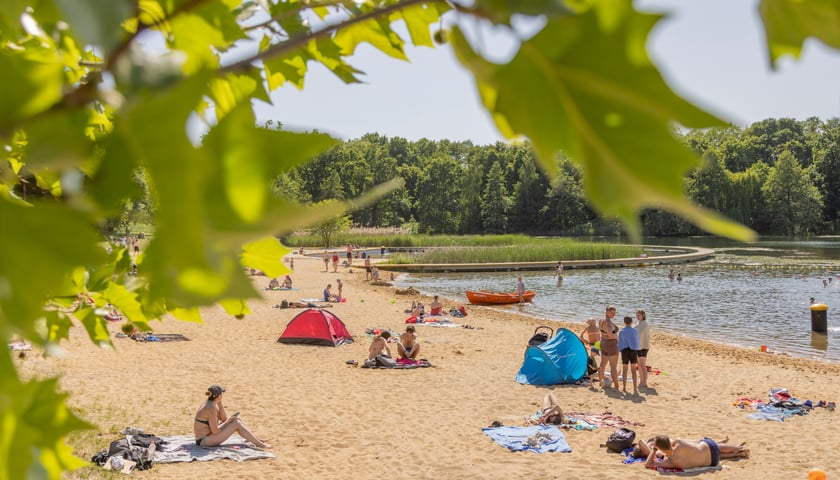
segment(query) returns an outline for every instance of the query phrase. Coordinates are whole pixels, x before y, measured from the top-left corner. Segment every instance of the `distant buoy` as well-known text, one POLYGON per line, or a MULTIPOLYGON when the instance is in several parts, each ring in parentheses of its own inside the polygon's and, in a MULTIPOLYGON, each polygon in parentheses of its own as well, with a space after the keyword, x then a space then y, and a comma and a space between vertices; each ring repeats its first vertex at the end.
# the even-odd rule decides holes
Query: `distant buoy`
POLYGON ((766 352, 768 351, 768 347, 766 345, 762 345, 759 349, 760 352, 766 352))
POLYGON ((808 480, 826 480, 826 475, 824 471, 818 468, 812 468, 808 473, 808 480))

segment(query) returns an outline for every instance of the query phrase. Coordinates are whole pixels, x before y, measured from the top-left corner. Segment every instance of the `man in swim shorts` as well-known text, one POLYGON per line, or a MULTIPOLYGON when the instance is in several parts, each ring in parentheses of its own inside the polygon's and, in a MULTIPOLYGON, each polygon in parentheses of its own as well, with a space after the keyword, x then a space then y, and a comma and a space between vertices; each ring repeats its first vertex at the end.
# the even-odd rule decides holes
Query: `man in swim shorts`
POLYGON ((718 442, 707 437, 697 441, 680 439, 676 438, 672 439, 664 435, 657 435, 651 445, 645 442, 637 442, 641 454, 647 457, 645 464, 647 468, 661 467, 666 468, 691 468, 717 466, 721 459, 740 458, 749 458, 749 450, 742 445, 727 445, 728 437, 718 442), (657 456, 661 456, 662 460, 657 462, 657 456))

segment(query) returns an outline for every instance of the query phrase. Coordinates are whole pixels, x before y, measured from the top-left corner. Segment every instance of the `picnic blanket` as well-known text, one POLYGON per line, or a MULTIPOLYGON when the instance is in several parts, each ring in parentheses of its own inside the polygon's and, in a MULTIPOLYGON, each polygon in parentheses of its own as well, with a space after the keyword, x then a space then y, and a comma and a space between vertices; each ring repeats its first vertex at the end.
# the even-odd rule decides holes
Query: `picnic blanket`
POLYGON ((227 459, 239 462, 258 459, 276 457, 273 453, 258 449, 237 435, 233 435, 221 445, 213 447, 203 447, 196 445, 194 435, 181 435, 177 436, 159 437, 168 443, 159 450, 155 451, 153 462, 158 463, 170 463, 227 459))
POLYGON ((556 452, 571 453, 571 449, 565 440, 563 432, 553 425, 539 425, 535 426, 520 427, 512 426, 486 427, 481 430, 496 443, 513 451, 530 451, 535 453, 556 452))

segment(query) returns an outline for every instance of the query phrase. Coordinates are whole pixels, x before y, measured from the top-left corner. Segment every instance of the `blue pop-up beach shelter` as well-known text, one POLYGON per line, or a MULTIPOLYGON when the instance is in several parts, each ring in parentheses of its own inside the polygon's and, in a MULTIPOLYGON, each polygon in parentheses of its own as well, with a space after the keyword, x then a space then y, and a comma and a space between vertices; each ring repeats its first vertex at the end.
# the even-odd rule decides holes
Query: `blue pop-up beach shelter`
POLYGON ((523 384, 542 385, 550 385, 575 383, 586 374, 588 357, 586 349, 580 338, 568 329, 562 328, 557 331, 554 337, 542 344, 527 348, 522 366, 516 376, 516 381, 523 384))

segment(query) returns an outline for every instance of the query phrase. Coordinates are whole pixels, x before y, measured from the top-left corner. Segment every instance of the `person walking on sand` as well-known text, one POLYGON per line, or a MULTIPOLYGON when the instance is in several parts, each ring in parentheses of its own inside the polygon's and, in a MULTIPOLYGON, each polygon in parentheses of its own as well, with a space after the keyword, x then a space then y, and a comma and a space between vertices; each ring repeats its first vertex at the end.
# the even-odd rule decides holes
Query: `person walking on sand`
POLYGON ((233 434, 236 433, 252 443, 258 448, 264 449, 271 448, 269 444, 255 436, 241 419, 238 412, 228 416, 222 401, 225 389, 219 385, 211 385, 205 394, 208 398, 195 414, 194 421, 194 432, 196 445, 202 447, 219 446, 233 434))
POLYGON ((337 273, 337 270, 339 262, 339 255, 337 251, 334 251, 332 255, 333 273, 337 273))
POLYGON ((525 290, 524 281, 523 283, 522 277, 518 277, 517 280, 516 286, 516 290, 518 297, 519 304, 524 304, 525 302, 524 296, 525 290))
POLYGON ((646 315, 645 311, 640 309, 636 311, 636 315, 637 323, 636 328, 639 338, 638 365, 640 376, 639 388, 647 388, 648 373, 647 368, 647 357, 651 346, 650 341, 650 324, 646 319, 646 315))
POLYGON ((602 358, 599 369, 598 377, 603 381, 606 367, 609 362, 611 379, 615 389, 619 388, 617 373, 617 364, 619 351, 618 348, 618 328, 612 321, 616 314, 616 308, 610 305, 606 308, 605 315, 599 322, 599 328, 601 335, 601 352, 602 358))
POLYGON ((627 393, 627 385, 628 365, 631 371, 634 395, 638 395, 638 389, 637 374, 636 370, 637 366, 637 352, 639 349, 639 340, 638 333, 632 325, 634 320, 629 316, 624 316, 624 327, 619 333, 618 347, 621 354, 622 366, 622 392, 627 393))
POLYGON ((322 257, 325 267, 325 272, 328 272, 329 267, 330 257, 329 253, 325 250, 322 257))

